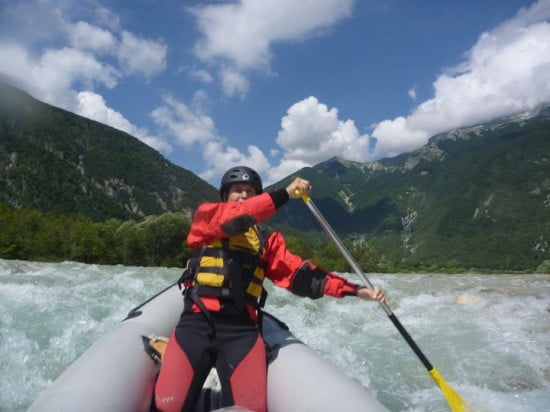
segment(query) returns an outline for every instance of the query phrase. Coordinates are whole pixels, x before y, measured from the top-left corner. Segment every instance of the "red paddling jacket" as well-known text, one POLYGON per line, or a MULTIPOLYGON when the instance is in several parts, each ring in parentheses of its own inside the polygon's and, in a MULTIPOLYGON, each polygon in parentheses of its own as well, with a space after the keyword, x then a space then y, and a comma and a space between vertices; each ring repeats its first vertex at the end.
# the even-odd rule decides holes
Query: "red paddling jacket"
MULTIPOLYGON (((287 248, 283 237, 278 231, 268 231, 257 225, 273 215, 290 198, 284 188, 276 191, 255 196, 242 202, 204 203, 196 210, 187 240, 188 244, 196 252, 188 265, 193 280, 188 279, 186 287, 198 286, 198 294, 205 308, 211 311, 220 311, 223 306, 224 297, 233 298, 237 296, 245 301, 252 317, 256 318, 254 312, 263 290, 262 285, 264 278, 268 278, 277 286, 285 288, 297 295, 316 299, 326 294, 339 298, 349 295, 355 295, 358 286, 335 274, 331 273, 291 252, 287 248)), ((194 304, 191 310, 199 312, 201 308, 194 304)))

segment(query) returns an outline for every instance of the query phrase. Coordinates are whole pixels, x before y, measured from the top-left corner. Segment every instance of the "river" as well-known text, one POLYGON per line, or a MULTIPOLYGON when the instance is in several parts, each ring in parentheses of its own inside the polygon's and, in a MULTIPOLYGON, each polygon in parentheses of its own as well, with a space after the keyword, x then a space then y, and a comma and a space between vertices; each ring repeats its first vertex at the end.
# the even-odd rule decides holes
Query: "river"
MULTIPOLYGON (((464 400, 487 411, 547 411, 550 404, 550 279, 549 274, 523 275, 369 274, 369 279, 385 289, 389 297, 389 305, 427 357, 447 382, 464 400)), ((59 374, 97 339, 124 318, 128 311, 178 278, 181 269, 90 265, 72 262, 43 263, 0 260, 0 411, 25 411, 33 401, 59 374)), ((350 298, 340 299, 326 298, 314 301, 296 297, 284 290, 267 285, 270 293, 266 309, 287 323, 298 338, 307 343, 333 364, 366 387, 392 411, 448 411, 445 399, 421 363, 377 304, 350 298)))

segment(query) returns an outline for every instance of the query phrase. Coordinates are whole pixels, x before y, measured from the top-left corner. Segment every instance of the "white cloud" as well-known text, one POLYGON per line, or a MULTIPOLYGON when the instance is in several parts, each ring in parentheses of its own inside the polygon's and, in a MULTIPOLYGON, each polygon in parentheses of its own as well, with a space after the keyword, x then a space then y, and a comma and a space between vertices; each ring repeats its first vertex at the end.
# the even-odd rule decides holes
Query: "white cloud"
MULTIPOLYGON (((282 150, 282 158, 278 165, 270 166, 266 171, 266 185, 280 180, 302 168, 315 165, 336 155, 349 160, 366 161, 370 158, 369 148, 371 138, 366 134, 361 135, 352 120, 340 120, 338 114, 338 109, 334 108, 329 109, 325 104, 319 102, 316 97, 311 96, 292 105, 281 120, 281 127, 276 141, 280 148, 271 150, 271 156, 279 155, 282 150)), ((268 162, 264 155, 261 159, 262 165, 268 162)))
POLYGON ((88 22, 80 21, 76 23, 67 25, 69 41, 72 46, 77 49, 95 51, 102 53, 113 54, 115 51, 117 41, 111 32, 89 24, 88 22))
POLYGON ((76 84, 91 88, 95 85, 102 85, 108 88, 116 86, 120 74, 115 68, 107 64, 103 64, 89 54, 72 48, 52 49, 46 51, 36 59, 30 56, 27 51, 17 44, 0 44, 0 72, 13 78, 20 79, 27 85, 27 91, 37 98, 69 110, 74 110, 77 102, 74 86, 76 84))
POLYGON ((416 86, 414 86, 407 92, 409 97, 413 100, 415 100, 417 99, 417 95, 416 86))
POLYGON ((119 63, 126 74, 139 74, 148 77, 155 75, 163 71, 166 66, 166 59, 167 47, 164 43, 141 38, 127 31, 123 31, 121 42, 118 53, 118 57, 119 63))
POLYGON ((169 134, 175 136, 178 142, 185 147, 189 149, 195 144, 203 145, 207 142, 214 141, 219 139, 217 135, 213 119, 200 111, 194 111, 187 105, 171 96, 164 96, 163 101, 163 105, 153 110, 151 116, 159 127, 163 128, 169 134))
POLYGON ((213 77, 208 71, 201 69, 198 70, 194 70, 190 71, 190 75, 201 82, 207 84, 213 82, 213 77))
POLYGON ((47 72, 53 75, 51 79, 40 78, 43 83, 50 84, 54 81, 61 81, 67 84, 67 88, 78 82, 83 83, 85 88, 93 88, 95 84, 100 84, 108 88, 112 88, 116 86, 120 75, 119 71, 109 64, 103 63, 96 59, 93 55, 71 48, 66 47, 61 49, 50 49, 45 52, 35 67, 38 71, 47 72))
POLYGON ((218 141, 211 141, 204 144, 203 154, 203 158, 207 166, 206 171, 200 174, 202 178, 217 185, 216 179, 219 179, 227 169, 236 165, 245 165, 251 167, 261 175, 269 169, 269 162, 261 150, 256 146, 250 144, 247 148, 247 153, 243 153, 233 147, 225 145, 218 141))
POLYGON ((232 97, 237 96, 243 98, 247 94, 249 87, 249 83, 243 75, 236 71, 228 69, 223 69, 220 73, 222 88, 226 96, 232 97))
POLYGON ((225 139, 217 134, 213 119, 204 111, 204 101, 208 97, 201 91, 194 95, 191 106, 171 96, 164 96, 163 105, 152 111, 151 115, 155 122, 167 135, 174 136, 177 142, 188 150, 192 150, 194 145, 203 154, 204 172, 198 174, 204 179, 209 181, 216 186, 219 179, 227 169, 238 164, 250 166, 260 173, 267 172, 271 169, 269 161, 260 148, 254 145, 249 145, 245 152, 229 145, 225 139))
POLYGON ((311 96, 291 106, 281 121, 281 129, 278 134, 277 142, 284 152, 284 160, 299 161, 308 165, 313 165, 334 156, 340 156, 349 160, 366 161, 369 156, 369 136, 360 134, 352 120, 341 121, 338 117, 338 110, 334 108, 328 109, 327 105, 320 103, 315 97, 311 96))
POLYGON ((375 157, 390 156, 415 149, 425 144, 431 135, 454 128, 491 120, 497 117, 531 109, 539 104, 550 101, 550 8, 550 0, 541 0, 527 8, 521 9, 514 18, 504 22, 493 30, 483 33, 470 51, 466 60, 452 70, 439 76, 434 83, 435 94, 433 98, 422 103, 408 116, 380 122, 374 129, 371 135, 377 139, 375 157))
MULTIPOLYGON (((245 164, 267 174, 267 183, 283 177, 299 168, 313 164, 336 154, 352 159, 364 157, 368 152, 369 138, 365 135, 361 136, 352 120, 340 121, 336 109, 330 110, 313 98, 297 103, 283 120, 284 124, 279 136, 284 155, 280 165, 272 167, 263 152, 256 146, 248 146, 246 153, 226 144, 224 139, 217 135, 214 120, 204 112, 204 105, 196 104, 190 106, 172 97, 165 97, 163 105, 154 110, 151 114, 156 123, 169 134, 175 136, 178 142, 189 149, 196 144, 202 151, 206 171, 200 176, 211 181, 236 164, 245 164), (304 116, 300 116, 300 109, 310 110, 304 116), (312 120, 306 117, 312 113, 312 120)), ((244 98, 250 88, 249 83, 242 71, 253 69, 269 70, 271 56, 270 47, 274 42, 304 39, 350 15, 353 0, 307 0, 299 2, 292 0, 244 0, 236 4, 210 5, 193 9, 204 37, 195 46, 195 54, 206 62, 219 64, 219 77, 224 95, 244 98)), ((206 84, 213 79, 207 71, 194 71, 190 74, 206 84)), ((195 96, 194 100, 204 101, 205 94, 195 96)))
POLYGON ((49 102, 71 100, 66 96, 67 80, 61 76, 57 76, 50 74, 50 70, 42 66, 30 56, 25 49, 16 44, 0 43, 0 73, 7 76, 18 80, 29 93, 38 98, 49 102), (53 77, 58 77, 49 82, 37 81, 40 79, 47 79, 53 77))
POLYGON ((120 113, 108 107, 103 97, 92 91, 97 84, 111 89, 116 86, 121 75, 117 69, 96 59, 92 54, 72 48, 53 49, 47 50, 36 59, 29 56, 28 52, 18 45, 5 45, 0 45, 1 54, 0 73, 15 79, 21 79, 21 86, 35 97, 48 103, 61 107, 131 134, 150 146, 166 154, 171 152, 172 148, 167 142, 158 137, 150 135, 146 129, 135 126, 120 113), (75 91, 79 86, 85 91, 75 91))
MULTIPOLYGON (((125 30, 118 33, 107 30, 84 21, 73 23, 64 22, 59 29, 66 31, 70 45, 74 48, 84 51, 94 52, 98 56, 105 54, 116 56, 121 70, 127 75, 140 75, 146 77, 151 77, 163 71, 166 66, 167 47, 164 42, 145 39, 125 30)), ((118 30, 118 22, 107 9, 102 8, 97 11, 100 20, 108 20, 110 26, 118 30)))
POLYGON ((0 44, 0 73, 10 78, 35 97, 46 102, 83 115, 130 133, 155 149, 168 153, 172 150, 171 146, 159 137, 151 136, 147 130, 134 125, 120 113, 110 108, 96 89, 103 87, 110 89, 115 88, 124 76, 135 74, 149 77, 162 71, 166 65, 166 47, 162 42, 144 39, 126 31, 120 32, 118 17, 107 9, 90 4, 89 12, 113 31, 102 28, 81 20, 71 23, 63 4, 56 3, 54 8, 47 0, 11 5, 1 11, 7 15, 0 15, 0 28, 5 22, 9 27, 16 26, 24 27, 24 33, 2 28, 0 44), (112 56, 118 57, 119 68, 113 60, 112 56))
POLYGON ((118 31, 120 28, 120 18, 114 13, 110 10, 100 5, 96 4, 95 7, 97 7, 93 10, 96 17, 97 23, 103 26, 107 27, 113 31, 118 31))
POLYGON ((202 113, 206 113, 207 109, 210 104, 210 98, 205 90, 199 89, 193 95, 191 102, 191 106, 195 112, 202 113))
POLYGON ((77 113, 81 115, 123 131, 139 139, 148 145, 166 154, 172 151, 171 145, 164 140, 158 137, 149 135, 147 130, 142 128, 138 128, 130 122, 120 113, 107 106, 105 101, 102 96, 92 92, 80 92, 77 96, 78 102, 77 113))
POLYGON ((283 179, 292 174, 305 167, 311 166, 311 164, 298 160, 283 159, 279 164, 273 167, 268 170, 267 177, 264 183, 268 185, 274 183, 283 179))
POLYGON ((90 118, 99 122, 107 124, 113 127, 130 133, 132 126, 130 122, 121 114, 108 107, 107 106, 102 96, 92 92, 81 92, 77 94, 78 102, 77 113, 83 116, 90 118))
POLYGON ((207 60, 222 57, 232 62, 239 68, 254 68, 269 65, 270 55, 269 47, 273 42, 294 40, 303 38, 322 28, 328 27, 343 18, 350 16, 353 0, 242 0, 236 4, 210 5, 194 9, 198 19, 198 26, 205 37, 195 46, 195 51, 200 58, 207 60))
POLYGON ((385 120, 377 124, 375 129, 372 134, 377 140, 375 151, 379 157, 392 157, 398 154, 414 150, 420 147, 426 143, 431 134, 422 129, 413 129, 408 126, 408 119, 402 116, 390 120, 385 120))
MULTIPOLYGON (((190 9, 196 16, 199 29, 203 36, 195 45, 194 50, 196 55, 204 61, 209 62, 221 60, 223 64, 229 64, 238 72, 253 69, 269 70, 271 59, 270 47, 276 42, 301 40, 331 26, 340 20, 350 16, 354 0, 242 0, 237 3, 209 5, 190 9)), ((241 87, 225 87, 225 92, 247 91, 241 87)))
POLYGON ((55 41, 60 35, 66 23, 59 8, 45 1, 4 1, 0 3, 0 38, 7 39, 16 37, 23 42, 42 42, 55 41))

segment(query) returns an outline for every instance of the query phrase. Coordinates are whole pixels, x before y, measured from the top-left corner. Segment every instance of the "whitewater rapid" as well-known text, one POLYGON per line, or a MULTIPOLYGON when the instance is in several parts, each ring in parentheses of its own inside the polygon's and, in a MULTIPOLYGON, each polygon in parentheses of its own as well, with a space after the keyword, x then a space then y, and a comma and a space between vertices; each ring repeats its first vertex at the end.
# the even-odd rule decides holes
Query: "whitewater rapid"
MULTIPOLYGON (((391 299, 388 304, 430 361, 463 399, 488 411, 543 411, 550 405, 550 275, 509 275, 369 274, 370 280, 384 288, 391 299)), ((0 260, 0 411, 25 411, 32 402, 63 370, 104 333, 122 320, 131 309, 178 279, 181 269, 88 265, 73 262, 44 263, 0 260)), ((377 304, 351 298, 335 299, 329 297, 314 301, 296 297, 284 290, 268 286, 269 297, 266 309, 287 323, 295 335, 320 353, 323 357, 369 389, 392 411, 448 411, 445 399, 421 363, 377 304)))

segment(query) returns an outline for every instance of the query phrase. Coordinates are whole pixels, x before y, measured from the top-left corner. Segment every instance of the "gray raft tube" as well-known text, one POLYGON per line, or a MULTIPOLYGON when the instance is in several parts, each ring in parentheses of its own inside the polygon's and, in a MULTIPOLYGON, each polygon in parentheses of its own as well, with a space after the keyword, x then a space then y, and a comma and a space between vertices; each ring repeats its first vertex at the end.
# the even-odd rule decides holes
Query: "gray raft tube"
MULTIPOLYGON (((102 411, 125 412, 150 412, 155 379, 158 372, 158 366, 144 350, 142 336, 168 336, 176 324, 182 309, 181 293, 176 285, 172 285, 130 312, 127 318, 98 340, 61 374, 35 401, 28 412, 92 412, 102 411)), ((320 357, 315 351, 294 337, 280 321, 270 315, 264 316, 263 327, 264 339, 270 348, 268 374, 268 412, 285 412, 292 411, 303 412, 388 411, 385 407, 365 388, 320 357)), ((207 403, 213 409, 219 407, 219 392, 217 388, 205 388, 196 410, 202 410, 207 403)))

